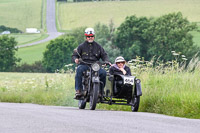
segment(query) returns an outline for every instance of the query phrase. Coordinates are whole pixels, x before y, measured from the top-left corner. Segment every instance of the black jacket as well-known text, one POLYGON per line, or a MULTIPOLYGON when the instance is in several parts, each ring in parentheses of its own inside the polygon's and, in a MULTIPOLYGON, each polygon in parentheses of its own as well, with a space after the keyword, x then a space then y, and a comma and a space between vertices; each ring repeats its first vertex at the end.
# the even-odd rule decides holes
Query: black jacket
MULTIPOLYGON (((115 66, 111 66, 109 70, 109 73, 112 75, 119 74, 123 75, 123 72, 116 67, 115 66)), ((132 76, 131 75, 131 71, 129 67, 125 65, 124 70, 126 71, 126 75, 132 76)))
MULTIPOLYGON (((107 54, 104 50, 98 43, 94 41, 93 43, 88 43, 86 40, 85 42, 79 45, 77 49, 77 52, 74 52, 72 56, 72 61, 74 62, 76 58, 82 58, 83 61, 91 63, 98 61, 101 59, 104 61, 109 61, 107 54)), ((81 64, 83 64, 82 62, 81 64)))

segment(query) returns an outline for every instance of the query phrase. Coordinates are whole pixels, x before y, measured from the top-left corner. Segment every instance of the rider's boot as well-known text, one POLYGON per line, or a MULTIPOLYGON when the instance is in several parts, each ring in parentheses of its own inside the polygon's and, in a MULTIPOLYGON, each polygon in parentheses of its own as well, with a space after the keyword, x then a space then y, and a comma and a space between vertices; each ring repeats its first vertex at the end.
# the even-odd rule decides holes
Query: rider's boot
POLYGON ((75 96, 74 99, 77 99, 81 97, 82 95, 81 91, 80 90, 76 90, 75 96))

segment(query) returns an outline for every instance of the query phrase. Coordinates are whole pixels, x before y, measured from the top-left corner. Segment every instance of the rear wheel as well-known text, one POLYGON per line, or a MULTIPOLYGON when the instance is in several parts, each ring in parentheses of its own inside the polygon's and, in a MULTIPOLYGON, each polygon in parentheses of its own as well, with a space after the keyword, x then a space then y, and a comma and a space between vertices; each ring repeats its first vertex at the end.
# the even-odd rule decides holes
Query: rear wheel
POLYGON ((85 100, 79 100, 78 105, 80 110, 81 109, 85 109, 86 105, 86 104, 85 100))
POLYGON ((139 108, 140 100, 140 96, 134 96, 131 101, 132 104, 135 104, 131 106, 131 110, 134 112, 137 112, 139 108))
POLYGON ((93 85, 93 89, 91 93, 90 94, 90 110, 95 110, 98 98, 100 84, 98 83, 94 83, 93 85))

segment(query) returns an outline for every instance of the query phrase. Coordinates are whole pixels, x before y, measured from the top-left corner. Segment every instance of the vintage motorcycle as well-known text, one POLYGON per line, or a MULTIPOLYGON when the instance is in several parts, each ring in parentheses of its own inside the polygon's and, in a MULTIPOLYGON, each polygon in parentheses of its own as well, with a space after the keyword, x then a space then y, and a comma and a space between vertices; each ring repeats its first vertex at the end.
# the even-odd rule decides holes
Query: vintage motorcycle
POLYGON ((140 100, 140 96, 142 96, 141 84, 140 83, 141 81, 134 76, 118 75, 111 75, 107 72, 106 80, 106 85, 104 89, 105 91, 105 95, 103 89, 104 84, 100 80, 99 74, 99 70, 102 64, 109 64, 105 62, 102 63, 98 62, 92 63, 83 62, 88 65, 89 69, 83 73, 82 84, 83 88, 82 89, 82 96, 75 98, 80 101, 78 103, 79 109, 85 109, 87 101, 88 103, 89 101, 90 109, 91 110, 95 110, 97 102, 98 103, 103 103, 111 105, 114 104, 123 105, 127 105, 131 106, 131 110, 135 112, 136 111, 138 111, 140 100))

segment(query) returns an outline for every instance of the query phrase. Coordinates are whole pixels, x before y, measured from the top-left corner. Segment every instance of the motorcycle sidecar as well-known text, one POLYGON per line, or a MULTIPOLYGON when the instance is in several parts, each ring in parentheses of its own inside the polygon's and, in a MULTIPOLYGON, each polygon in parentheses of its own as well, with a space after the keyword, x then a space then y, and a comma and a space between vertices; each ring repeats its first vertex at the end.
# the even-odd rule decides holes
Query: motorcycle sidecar
POLYGON ((106 103, 112 105, 112 104, 125 105, 130 105, 133 112, 134 111, 138 111, 140 100, 140 96, 142 96, 142 92, 141 87, 140 80, 135 77, 135 76, 117 75, 110 75, 106 77, 108 78, 107 79, 106 84, 104 91, 105 89, 105 96, 102 102, 102 103, 106 103))

